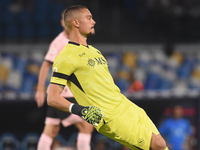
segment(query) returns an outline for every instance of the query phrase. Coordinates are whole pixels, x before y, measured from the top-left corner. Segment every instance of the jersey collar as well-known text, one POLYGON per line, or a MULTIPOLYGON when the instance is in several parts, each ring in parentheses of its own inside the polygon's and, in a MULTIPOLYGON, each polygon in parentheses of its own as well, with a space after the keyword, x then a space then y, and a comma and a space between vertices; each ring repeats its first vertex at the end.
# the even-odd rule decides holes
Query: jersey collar
MULTIPOLYGON (((80 46, 80 44, 70 41, 69 40, 68 44, 73 44, 79 46, 80 46)), ((88 48, 89 48, 88 44, 87 46, 83 45, 84 46, 88 48)))

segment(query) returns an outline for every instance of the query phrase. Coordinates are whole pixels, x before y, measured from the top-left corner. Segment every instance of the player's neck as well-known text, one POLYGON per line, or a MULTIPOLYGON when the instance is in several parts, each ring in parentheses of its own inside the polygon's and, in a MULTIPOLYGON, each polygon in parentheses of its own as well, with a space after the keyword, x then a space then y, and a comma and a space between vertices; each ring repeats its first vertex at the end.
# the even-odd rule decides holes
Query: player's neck
POLYGON ((86 46, 87 46, 87 38, 83 36, 80 34, 76 34, 70 33, 69 36, 70 41, 73 42, 86 46))

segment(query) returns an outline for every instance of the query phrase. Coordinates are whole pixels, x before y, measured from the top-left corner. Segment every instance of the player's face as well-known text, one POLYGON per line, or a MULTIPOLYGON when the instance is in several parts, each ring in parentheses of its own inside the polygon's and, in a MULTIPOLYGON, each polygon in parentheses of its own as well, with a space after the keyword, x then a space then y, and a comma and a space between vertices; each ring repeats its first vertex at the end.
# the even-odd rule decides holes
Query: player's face
POLYGON ((95 34, 94 24, 95 26, 96 22, 93 20, 92 15, 88 9, 83 9, 82 12, 83 12, 80 17, 79 24, 80 22, 79 29, 80 33, 87 37, 95 34))
POLYGON ((178 119, 182 117, 183 113, 183 108, 179 106, 176 106, 174 109, 174 117, 178 119))

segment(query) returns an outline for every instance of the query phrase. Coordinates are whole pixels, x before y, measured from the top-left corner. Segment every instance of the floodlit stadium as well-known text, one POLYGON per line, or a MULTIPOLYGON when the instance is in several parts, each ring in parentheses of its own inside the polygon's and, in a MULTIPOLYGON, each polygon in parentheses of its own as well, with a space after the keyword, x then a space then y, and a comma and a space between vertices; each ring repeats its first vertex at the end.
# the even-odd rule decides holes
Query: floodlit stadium
MULTIPOLYGON (((199 150, 200 146, 199 142, 200 134, 199 128, 200 124, 200 34, 200 2, 197 0, 170 1, 148 0, 141 1, 137 0, 120 0, 116 1, 108 0, 58 0, 1 0, 0 11, 0 125, 0 150, 36 150, 39 140, 44 128, 48 105, 46 99, 43 106, 38 108, 38 105, 35 99, 38 88, 40 70, 46 57, 47 51, 51 48, 50 44, 63 30, 61 19, 61 14, 63 10, 73 5, 84 5, 89 9, 95 22, 95 35, 88 38, 87 43, 98 49, 105 59, 114 82, 120 90, 129 100, 145 110, 150 119, 151 119, 165 140, 169 149, 174 150, 182 144, 183 150, 199 150), (180 109, 175 109, 177 105, 180 109)), ((51 143, 51 150, 77 150, 77 139, 79 130, 73 125, 65 128, 61 124, 59 133, 51 143)), ((128 148, 113 140, 94 130, 92 134, 90 145, 92 150, 129 150, 128 148)), ((49 67, 44 83, 44 92, 48 91, 48 87, 52 76, 52 66, 49 67)), ((54 61, 49 61, 51 66, 54 61)), ((91 63, 89 67, 95 67, 91 63)), ((80 57, 86 54, 82 53, 80 57)))

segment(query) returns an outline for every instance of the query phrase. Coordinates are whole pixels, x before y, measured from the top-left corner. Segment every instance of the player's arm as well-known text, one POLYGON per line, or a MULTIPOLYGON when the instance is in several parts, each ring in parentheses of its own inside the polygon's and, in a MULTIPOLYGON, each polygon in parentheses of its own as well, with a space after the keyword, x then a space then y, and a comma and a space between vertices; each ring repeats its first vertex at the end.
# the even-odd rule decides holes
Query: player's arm
POLYGON ((63 111, 72 113, 78 115, 91 124, 96 126, 98 125, 100 121, 103 116, 99 108, 95 106, 87 106, 87 107, 76 104, 74 104, 70 102, 61 96, 60 95, 64 88, 64 86, 56 84, 52 84, 52 82, 49 87, 49 90, 47 98, 47 103, 48 105, 56 108, 63 111))
POLYGON ((50 67, 51 67, 52 63, 44 60, 41 66, 38 79, 38 83, 35 97, 36 103, 37 101, 37 106, 39 107, 43 106, 45 99, 45 83, 48 72, 50 67))
POLYGON ((47 104, 60 110, 67 112, 69 112, 69 107, 71 104, 71 102, 70 102, 61 96, 60 95, 62 92, 65 86, 61 85, 55 84, 50 83, 49 88, 48 94, 47 97, 47 104))

